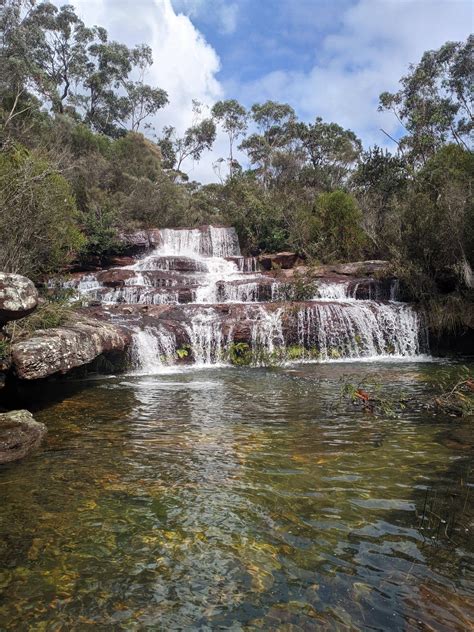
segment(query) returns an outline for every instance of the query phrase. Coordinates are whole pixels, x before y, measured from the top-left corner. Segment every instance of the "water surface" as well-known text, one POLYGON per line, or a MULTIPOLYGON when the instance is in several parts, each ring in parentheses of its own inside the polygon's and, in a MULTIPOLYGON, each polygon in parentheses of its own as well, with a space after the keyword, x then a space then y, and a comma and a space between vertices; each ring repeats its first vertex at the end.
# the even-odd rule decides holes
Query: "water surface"
POLYGON ((46 448, 26 461, 0 467, 0 630, 68 630, 99 629, 130 630, 466 630, 473 624, 474 560, 472 486, 472 439, 469 425, 445 416, 434 420, 423 413, 406 413, 396 420, 365 415, 340 398, 341 378, 357 381, 365 375, 378 375, 388 393, 401 392, 407 396, 427 392, 426 378, 440 369, 437 364, 338 363, 269 369, 209 369, 153 376, 140 375, 72 382, 61 386, 61 400, 47 405, 36 399, 36 418, 49 426, 46 448))

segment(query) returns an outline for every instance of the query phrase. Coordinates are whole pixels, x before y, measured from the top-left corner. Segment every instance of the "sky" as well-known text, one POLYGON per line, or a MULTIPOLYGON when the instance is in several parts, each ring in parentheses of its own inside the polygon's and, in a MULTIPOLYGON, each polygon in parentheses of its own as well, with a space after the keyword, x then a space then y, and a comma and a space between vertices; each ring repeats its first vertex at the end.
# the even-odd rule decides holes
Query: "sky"
MULTIPOLYGON (((173 125, 181 132, 193 122, 192 100, 196 99, 210 107, 216 100, 234 98, 246 106, 269 99, 289 103, 301 119, 310 122, 320 115, 326 122, 335 122, 356 132, 366 147, 375 144, 395 149, 380 128, 397 135, 397 122, 391 114, 377 112, 378 95, 384 91, 396 91, 400 77, 406 73, 410 63, 416 63, 425 50, 439 48, 444 42, 465 40, 474 29, 474 3, 470 0, 69 0, 86 23, 104 26, 109 32, 109 36, 130 46, 144 42, 152 46, 154 61, 145 81, 168 91, 170 104, 158 113, 153 123, 158 133, 164 125, 173 125)), ((191 179, 206 182, 217 180, 212 166, 216 158, 228 156, 226 137, 220 132, 212 152, 204 155, 199 163, 187 162, 184 167, 191 179)), ((239 155, 240 162, 245 166, 245 156, 239 155)))

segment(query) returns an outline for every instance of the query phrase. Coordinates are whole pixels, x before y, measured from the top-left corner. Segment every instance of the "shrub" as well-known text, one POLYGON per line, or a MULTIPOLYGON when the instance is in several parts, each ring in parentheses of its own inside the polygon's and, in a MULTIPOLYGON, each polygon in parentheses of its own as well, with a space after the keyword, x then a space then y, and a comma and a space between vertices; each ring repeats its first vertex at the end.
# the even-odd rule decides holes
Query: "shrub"
POLYGON ((17 146, 0 154, 0 269, 10 272, 23 274, 34 279, 43 274, 57 270, 71 259, 75 251, 79 249, 84 242, 84 238, 77 226, 77 211, 68 183, 54 168, 34 152, 30 152, 23 147, 17 146))

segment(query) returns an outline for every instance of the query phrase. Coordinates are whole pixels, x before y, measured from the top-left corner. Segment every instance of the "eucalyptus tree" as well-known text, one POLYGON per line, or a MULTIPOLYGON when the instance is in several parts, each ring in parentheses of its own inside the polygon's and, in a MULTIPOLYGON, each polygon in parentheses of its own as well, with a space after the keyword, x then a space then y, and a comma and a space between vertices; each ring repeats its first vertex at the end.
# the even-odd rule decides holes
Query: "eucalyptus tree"
POLYGON ((321 117, 317 117, 314 123, 297 123, 295 127, 297 136, 301 142, 305 157, 321 187, 326 190, 333 190, 342 187, 356 164, 362 152, 362 143, 355 133, 335 123, 325 123, 321 117))
POLYGON ((269 186, 271 171, 280 152, 290 150, 292 143, 295 139, 295 130, 296 116, 292 107, 287 104, 283 104, 272 101, 268 101, 262 104, 257 103, 251 106, 251 117, 258 131, 245 138, 239 147, 246 151, 252 164, 256 166, 257 173, 260 177, 265 188, 269 186))
POLYGON ((222 100, 215 103, 212 109, 212 116, 221 126, 223 130, 227 135, 229 140, 229 155, 228 159, 229 169, 229 175, 231 178, 238 166, 234 158, 234 145, 239 138, 244 135, 248 125, 248 114, 245 108, 234 98, 229 100, 222 100))
POLYGON ((385 92, 380 95, 379 110, 392 111, 406 134, 397 142, 401 150, 406 152, 413 162, 424 162, 431 156, 446 142, 452 142, 468 150, 472 145, 472 134, 474 127, 472 88, 472 79, 474 75, 474 36, 470 35, 465 42, 447 42, 437 50, 425 52, 418 64, 410 66, 409 73, 400 79, 401 89, 395 93, 385 92))
POLYGON ((175 127, 171 126, 166 126, 163 130, 163 135, 159 142, 163 157, 165 167, 180 172, 182 164, 187 158, 191 158, 196 161, 200 160, 202 153, 211 149, 215 140, 216 134, 216 126, 214 120, 210 117, 202 118, 203 105, 195 99, 193 105, 194 121, 192 125, 186 129, 183 135, 179 136, 175 127))
POLYGON ((1 89, 20 100, 20 95, 38 95, 54 114, 68 113, 80 118, 95 130, 111 136, 118 136, 128 129, 137 131, 142 123, 169 102, 165 90, 147 85, 144 81, 145 72, 153 62, 150 46, 140 45, 130 48, 123 44, 109 40, 107 31, 100 27, 87 27, 77 14, 72 6, 66 5, 60 8, 49 2, 36 3, 32 0, 6 0, 0 11, 1 63, 1 89))

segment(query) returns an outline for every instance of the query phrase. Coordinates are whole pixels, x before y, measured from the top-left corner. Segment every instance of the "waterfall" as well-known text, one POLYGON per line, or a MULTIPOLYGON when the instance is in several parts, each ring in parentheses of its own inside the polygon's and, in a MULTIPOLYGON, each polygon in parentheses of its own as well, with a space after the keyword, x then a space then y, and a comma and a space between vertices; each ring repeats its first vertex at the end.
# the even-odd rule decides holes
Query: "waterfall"
POLYGON ((268 312, 260 306, 257 318, 252 327, 251 332, 251 344, 253 349, 258 353, 262 351, 266 354, 270 355, 274 352, 276 348, 285 348, 285 338, 283 332, 283 324, 282 322, 283 308, 280 308, 273 312, 268 312))
POLYGON ((129 305, 126 310, 111 310, 111 316, 131 328, 133 340, 133 363, 137 369, 147 372, 158 372, 184 358, 177 356, 177 335, 194 365, 215 365, 235 356, 235 344, 245 343, 245 359, 259 365, 274 361, 297 360, 331 361, 344 359, 399 358, 416 358, 428 348, 421 318, 410 305, 398 302, 398 281, 357 278, 335 274, 315 280, 313 299, 298 302, 299 287, 292 277, 259 271, 257 257, 242 257, 234 228, 208 226, 190 229, 163 229, 153 233, 154 249, 130 265, 75 277, 63 283, 63 287, 73 289, 86 300, 99 301, 107 305, 129 305), (132 309, 133 305, 151 306, 143 312, 132 309), (136 325, 146 312, 146 327, 136 325), (169 311, 167 305, 181 307, 169 311))
POLYGON ((241 256, 239 243, 235 229, 231 228, 210 226, 203 229, 164 229, 160 231, 160 245, 158 249, 161 255, 187 256, 224 257, 241 256))
POLYGON ((132 364, 137 371, 146 374, 151 374, 161 372, 163 368, 172 363, 176 355, 176 339, 174 335, 164 329, 156 327, 145 327, 143 329, 134 326, 132 336, 132 345, 131 350, 132 360, 132 364))
POLYGON ((389 355, 403 357, 415 356, 421 353, 421 328, 418 314, 409 305, 399 304, 381 304, 368 301, 355 301, 347 303, 330 303, 307 307, 298 311, 298 343, 306 349, 314 349, 322 360, 345 358, 363 358, 389 355))
POLYGON ((350 282, 321 282, 317 284, 316 291, 316 298, 324 300, 341 300, 353 297, 349 293, 350 282))
POLYGON ((192 319, 191 324, 186 326, 186 330, 189 337, 190 345, 192 349, 195 362, 198 365, 206 365, 217 364, 222 361, 224 354, 224 338, 220 321, 217 315, 212 310, 205 310, 197 313, 192 319))

